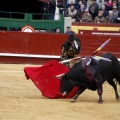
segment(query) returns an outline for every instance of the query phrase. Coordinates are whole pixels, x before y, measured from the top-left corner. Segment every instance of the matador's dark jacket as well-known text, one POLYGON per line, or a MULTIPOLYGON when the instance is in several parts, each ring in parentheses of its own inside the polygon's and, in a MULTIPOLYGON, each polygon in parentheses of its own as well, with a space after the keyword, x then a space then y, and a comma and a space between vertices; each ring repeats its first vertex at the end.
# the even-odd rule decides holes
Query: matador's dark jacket
MULTIPOLYGON (((62 46, 62 51, 61 58, 60 56, 61 61, 73 58, 77 56, 79 54, 80 50, 80 42, 76 40, 77 43, 79 47, 77 48, 79 49, 76 49, 75 44, 72 44, 68 41, 64 42, 62 46)), ((69 67, 68 63, 65 63, 65 65, 69 67)))

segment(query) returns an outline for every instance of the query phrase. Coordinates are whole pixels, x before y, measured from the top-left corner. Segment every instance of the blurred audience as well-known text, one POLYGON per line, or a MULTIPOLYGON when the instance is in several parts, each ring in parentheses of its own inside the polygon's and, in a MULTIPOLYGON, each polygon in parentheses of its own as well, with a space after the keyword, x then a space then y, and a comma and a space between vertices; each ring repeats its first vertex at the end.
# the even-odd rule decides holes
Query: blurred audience
MULTIPOLYGON (((71 17, 73 23, 74 22, 91 22, 102 23, 106 23, 106 19, 108 23, 119 23, 119 14, 118 14, 120 11, 120 0, 57 0, 58 2, 57 1, 57 5, 60 11, 61 10, 63 11, 59 13, 62 14, 64 14, 65 17, 71 17), (113 20, 116 19, 115 21, 113 20), (91 17, 92 15, 92 19, 91 17)), ((49 5, 51 1, 56 1, 54 0, 50 0, 49 5)), ((52 19, 53 19, 53 15, 52 17, 49 18, 52 19)))

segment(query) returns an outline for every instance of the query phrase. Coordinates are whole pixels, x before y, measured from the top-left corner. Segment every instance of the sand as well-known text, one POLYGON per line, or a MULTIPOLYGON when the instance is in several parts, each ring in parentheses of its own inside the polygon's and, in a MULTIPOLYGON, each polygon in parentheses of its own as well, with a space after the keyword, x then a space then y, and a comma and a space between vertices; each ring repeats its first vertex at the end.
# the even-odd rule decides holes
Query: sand
MULTIPOLYGON (((29 66, 31 65, 11 64, 0 64, 0 120, 119 120, 120 114, 120 102, 115 100, 115 95, 113 89, 107 82, 103 84, 103 100, 104 100, 103 104, 99 104, 97 103, 98 99, 98 95, 96 91, 93 91, 87 90, 82 94, 79 97, 75 103, 71 103, 69 99, 52 99, 46 98, 42 96, 40 91, 34 85, 31 80, 27 80, 25 77, 23 70, 25 66, 29 66)), ((118 90, 120 94, 120 88, 118 85, 118 90)))

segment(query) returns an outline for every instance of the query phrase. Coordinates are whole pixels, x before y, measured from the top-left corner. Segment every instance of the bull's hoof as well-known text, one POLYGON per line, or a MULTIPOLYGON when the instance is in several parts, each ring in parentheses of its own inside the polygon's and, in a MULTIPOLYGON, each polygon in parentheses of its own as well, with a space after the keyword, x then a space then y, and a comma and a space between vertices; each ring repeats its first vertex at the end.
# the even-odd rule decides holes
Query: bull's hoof
POLYGON ((103 102, 103 100, 99 100, 98 103, 102 104, 103 102))
POLYGON ((120 96, 119 96, 115 98, 117 99, 116 100, 120 101, 120 96))
POLYGON ((73 98, 69 101, 71 102, 75 102, 77 100, 73 98))

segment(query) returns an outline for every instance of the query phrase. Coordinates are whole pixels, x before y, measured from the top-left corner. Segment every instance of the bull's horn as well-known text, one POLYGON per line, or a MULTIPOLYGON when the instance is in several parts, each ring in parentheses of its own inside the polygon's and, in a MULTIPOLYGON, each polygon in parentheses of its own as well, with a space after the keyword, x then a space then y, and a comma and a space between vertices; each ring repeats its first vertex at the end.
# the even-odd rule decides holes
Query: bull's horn
POLYGON ((60 79, 65 75, 65 73, 61 73, 63 74, 60 74, 56 76, 54 76, 55 78, 60 79))
POLYGON ((66 90, 62 95, 63 96, 65 96, 67 94, 66 90))

